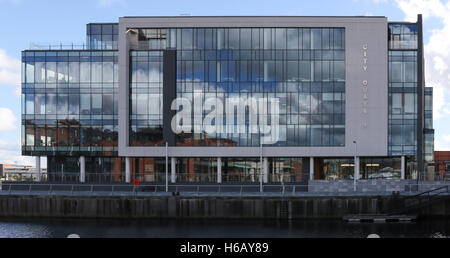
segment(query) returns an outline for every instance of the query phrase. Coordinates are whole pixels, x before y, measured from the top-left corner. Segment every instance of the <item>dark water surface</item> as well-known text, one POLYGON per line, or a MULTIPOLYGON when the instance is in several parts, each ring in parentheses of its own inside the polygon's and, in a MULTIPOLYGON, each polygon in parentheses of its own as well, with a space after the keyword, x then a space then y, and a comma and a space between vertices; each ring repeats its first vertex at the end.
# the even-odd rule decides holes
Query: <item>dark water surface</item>
POLYGON ((217 238, 221 237, 228 238, 282 238, 286 237, 303 238, 319 238, 323 237, 344 238, 364 238, 371 234, 379 234, 382 238, 391 237, 426 238, 440 236, 450 236, 450 220, 420 220, 414 223, 387 223, 383 224, 365 223, 357 224, 347 223, 340 220, 297 220, 289 221, 267 220, 220 220, 216 219, 202 220, 173 220, 101 219, 26 219, 0 218, 0 238, 64 238, 71 234, 77 234, 81 237, 98 237, 107 238, 112 237, 143 238, 217 238))

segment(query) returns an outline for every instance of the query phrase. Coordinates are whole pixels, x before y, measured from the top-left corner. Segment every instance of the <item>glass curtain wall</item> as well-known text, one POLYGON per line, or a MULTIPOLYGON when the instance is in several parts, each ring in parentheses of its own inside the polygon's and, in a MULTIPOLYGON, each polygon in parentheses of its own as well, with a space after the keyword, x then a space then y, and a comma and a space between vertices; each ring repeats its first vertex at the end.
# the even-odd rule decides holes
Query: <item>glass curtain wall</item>
POLYGON ((190 183, 217 183, 217 158, 178 158, 176 165, 176 178, 177 182, 190 183))
MULTIPOLYGON (((157 106, 159 101, 150 101, 151 94, 158 95, 160 82, 157 75, 161 65, 156 55, 164 48, 177 50, 177 97, 187 98, 192 104, 197 95, 200 101, 196 105, 203 110, 205 99, 216 98, 223 102, 228 98, 256 99, 269 98, 276 98, 280 100, 279 139, 271 146, 343 146, 345 141, 345 29, 340 28, 185 28, 183 29, 143 29, 133 30, 136 36, 129 38, 131 47, 140 51, 131 51, 131 102, 132 146, 140 145, 153 146, 162 144, 150 139, 140 140, 139 132, 147 131, 146 136, 160 134, 161 117, 157 107, 149 107, 150 103, 157 106), (141 115, 147 122, 139 121, 141 115)), ((241 132, 237 132, 237 126, 231 126, 232 130, 217 130, 213 133, 191 131, 177 136, 177 146, 207 146, 211 145, 256 147, 260 145, 260 132, 251 129, 256 121, 250 119, 249 108, 242 102, 236 106, 244 119, 241 132)), ((210 111, 203 111, 201 117, 191 118, 194 126, 201 124, 210 111)), ((238 118, 227 120, 224 113, 224 119, 222 124, 235 125, 238 118)), ((260 116, 258 120, 265 119, 271 122, 270 117, 260 116)), ((221 124, 213 120, 212 125, 221 124)), ((269 103, 265 102, 264 106, 269 107, 269 103)))
POLYGON ((25 51, 22 58, 25 67, 22 85, 22 107, 23 111, 22 136, 23 155, 54 155, 58 153, 69 156, 83 155, 88 156, 108 156, 117 155, 118 117, 118 59, 117 52, 99 51, 25 51))
POLYGON ((417 147, 417 122, 418 110, 417 99, 418 94, 417 89, 418 84, 417 65, 418 29, 416 24, 389 24, 389 155, 416 155, 417 147))
MULTIPOLYGON (((137 179, 141 182, 155 182, 160 183, 165 182, 166 178, 165 168, 166 164, 165 162, 165 158, 130 158, 130 172, 131 180, 137 179)), ((169 166, 170 168, 170 163, 169 166)))
MULTIPOLYGON (((85 162, 85 182, 90 183, 102 183, 125 182, 125 162, 123 158, 115 157, 86 157, 85 162)), ((79 182, 80 168, 79 157, 51 156, 47 156, 47 164, 48 182, 70 182, 77 183, 79 182)))
POLYGON ((110 166, 103 170, 104 165, 91 166, 90 156, 97 156, 101 164, 120 163, 120 158, 112 162, 110 157, 117 156, 118 118, 118 53, 114 51, 23 51, 22 57, 23 66, 22 85, 22 154, 33 156, 48 156, 48 180, 77 181, 79 174, 79 156, 86 156, 86 182, 108 182, 120 180, 120 168, 116 169, 119 165, 110 166), (61 159, 56 155, 61 155, 66 161, 61 159))
POLYGON ((401 179, 401 160, 400 156, 395 158, 360 158, 360 179, 401 179))
POLYGON ((314 158, 314 176, 315 180, 352 180, 354 177, 354 158, 335 158, 331 159, 323 158, 314 158))
POLYGON ((278 183, 287 183, 302 182, 304 178, 302 173, 303 171, 303 162, 302 158, 269 158, 269 182, 278 183))
POLYGON ((87 43, 88 49, 109 50, 118 49, 118 23, 108 23, 106 24, 87 24, 87 43))
MULTIPOLYGON (((425 145, 424 158, 426 164, 425 167, 431 166, 434 162, 434 140, 433 117, 433 87, 425 87, 425 93, 424 100, 425 108, 424 112, 425 120, 425 134, 424 141, 425 145)), ((442 178, 444 177, 439 177, 442 178)))
POLYGON ((130 64, 131 68, 130 101, 130 146, 163 146, 163 133, 162 129, 163 125, 163 100, 162 96, 163 90, 163 52, 159 51, 132 51, 130 64))
POLYGON ((254 182, 252 183, 260 182, 260 172, 261 166, 259 158, 222 158, 222 182, 227 183, 231 183, 254 182))

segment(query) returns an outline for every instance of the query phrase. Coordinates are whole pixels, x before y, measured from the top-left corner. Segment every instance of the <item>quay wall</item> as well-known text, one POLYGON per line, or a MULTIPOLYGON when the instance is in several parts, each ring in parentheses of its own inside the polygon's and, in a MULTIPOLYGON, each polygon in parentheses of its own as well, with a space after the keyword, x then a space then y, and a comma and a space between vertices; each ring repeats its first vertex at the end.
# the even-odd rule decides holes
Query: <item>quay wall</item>
MULTIPOLYGON (((339 219, 348 214, 379 214, 388 213, 405 204, 405 198, 396 196, 374 196, 302 197, 196 197, 174 196, 154 196, 150 197, 112 196, 107 197, 97 196, 25 195, 5 195, 0 197, 0 217, 22 217, 103 218, 199 218, 259 219, 339 219)), ((450 198, 443 201, 429 206, 415 213, 422 217, 450 217, 450 198)))

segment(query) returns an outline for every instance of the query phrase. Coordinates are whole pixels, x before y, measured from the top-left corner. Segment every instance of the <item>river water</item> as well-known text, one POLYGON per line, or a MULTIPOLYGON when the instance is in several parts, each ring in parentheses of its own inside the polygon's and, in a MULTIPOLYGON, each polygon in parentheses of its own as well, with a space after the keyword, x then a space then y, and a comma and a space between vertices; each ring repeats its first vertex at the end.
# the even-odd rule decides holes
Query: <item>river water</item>
POLYGON ((414 223, 387 223, 383 224, 365 223, 358 224, 348 223, 338 220, 298 220, 288 221, 266 220, 221 220, 217 219, 201 220, 196 219, 186 220, 174 220, 100 219, 26 219, 0 218, 0 238, 64 238, 71 234, 76 234, 83 238, 91 237, 112 238, 116 237, 135 238, 209 238, 281 238, 285 237, 294 238, 320 238, 324 237, 341 238, 364 238, 371 234, 376 234, 383 238, 426 238, 444 236, 450 236, 450 220, 420 220, 414 223))

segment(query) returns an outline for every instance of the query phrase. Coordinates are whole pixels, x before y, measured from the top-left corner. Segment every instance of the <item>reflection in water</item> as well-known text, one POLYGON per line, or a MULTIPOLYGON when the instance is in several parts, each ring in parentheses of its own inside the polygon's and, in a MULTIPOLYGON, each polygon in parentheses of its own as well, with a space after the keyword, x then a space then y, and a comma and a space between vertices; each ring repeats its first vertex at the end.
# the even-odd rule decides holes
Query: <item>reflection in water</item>
POLYGON ((81 238, 92 237, 126 237, 171 238, 175 237, 184 238, 250 238, 254 237, 263 238, 319 238, 324 237, 343 238, 365 238, 372 234, 378 234, 381 238, 394 237, 418 237, 422 238, 450 236, 450 221, 446 220, 418 221, 417 223, 397 223, 377 224, 371 223, 351 224, 338 220, 299 220, 289 221, 267 220, 220 220, 216 219, 204 220, 131 220, 103 219, 99 220, 91 219, 0 219, 0 238, 65 238, 71 234, 78 234, 81 238))

